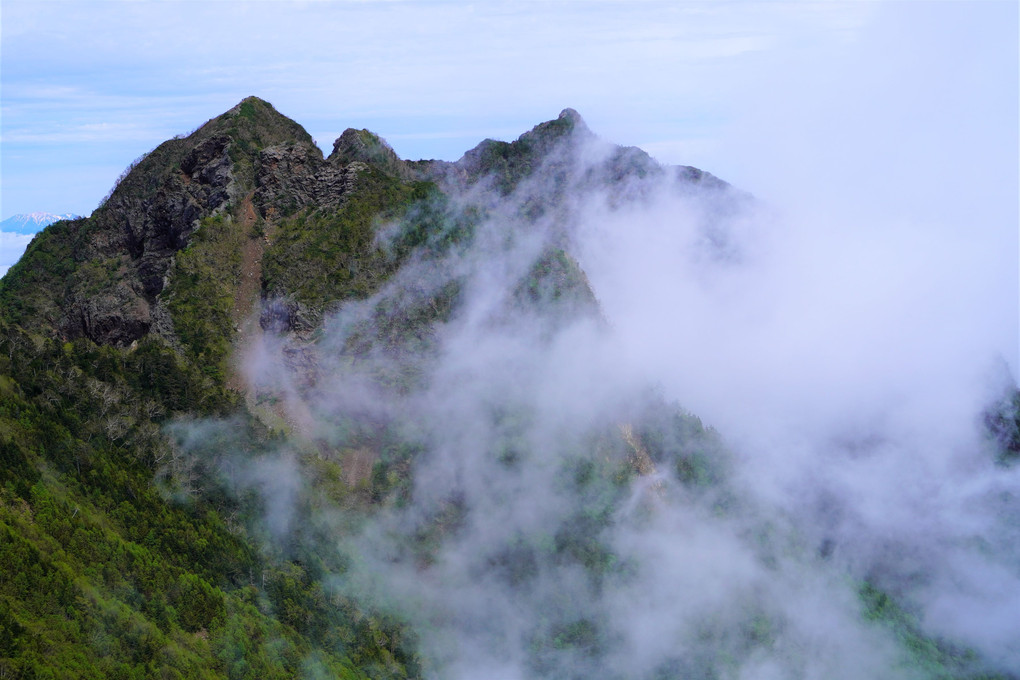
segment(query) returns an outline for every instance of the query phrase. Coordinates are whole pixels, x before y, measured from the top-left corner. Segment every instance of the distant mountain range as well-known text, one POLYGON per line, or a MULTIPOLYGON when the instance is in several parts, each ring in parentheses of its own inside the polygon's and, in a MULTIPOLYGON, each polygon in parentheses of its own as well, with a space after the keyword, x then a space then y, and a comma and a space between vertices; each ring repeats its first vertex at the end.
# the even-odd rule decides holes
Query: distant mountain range
POLYGON ((80 217, 71 213, 57 214, 42 212, 34 212, 27 214, 17 214, 0 222, 0 231, 11 233, 26 234, 35 234, 49 225, 57 221, 75 219, 80 217))

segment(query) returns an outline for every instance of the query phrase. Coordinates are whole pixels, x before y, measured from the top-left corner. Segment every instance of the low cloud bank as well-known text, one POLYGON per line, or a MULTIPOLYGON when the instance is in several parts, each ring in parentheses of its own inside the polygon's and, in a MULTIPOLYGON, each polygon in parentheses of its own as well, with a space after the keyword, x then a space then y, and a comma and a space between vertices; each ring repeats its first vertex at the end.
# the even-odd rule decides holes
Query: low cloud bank
MULTIPOLYGON (((449 223, 474 215, 470 239, 438 233, 371 299, 344 303, 313 340, 267 334, 249 350, 244 368, 262 414, 294 433, 278 455, 226 464, 237 490, 263 495, 269 537, 287 542, 302 506, 319 528, 313 550, 348 556, 331 585, 411 623, 419 638, 427 675, 435 678, 923 677, 1020 668, 1019 467, 999 465, 981 415, 1015 383, 999 342, 1002 271, 981 267, 987 242, 951 238, 920 223, 848 220, 775 208, 712 181, 678 180, 673 171, 625 172, 610 182, 613 148, 588 138, 555 151, 507 196, 489 184, 450 185, 449 223), (387 502, 353 522, 348 509, 323 499, 312 459, 336 462, 349 485, 387 502)), ((399 223, 381 232, 399 238, 399 223)))
POLYGON ((8 269, 18 261, 32 239, 34 235, 15 234, 0 231, 0 278, 8 271, 8 269))

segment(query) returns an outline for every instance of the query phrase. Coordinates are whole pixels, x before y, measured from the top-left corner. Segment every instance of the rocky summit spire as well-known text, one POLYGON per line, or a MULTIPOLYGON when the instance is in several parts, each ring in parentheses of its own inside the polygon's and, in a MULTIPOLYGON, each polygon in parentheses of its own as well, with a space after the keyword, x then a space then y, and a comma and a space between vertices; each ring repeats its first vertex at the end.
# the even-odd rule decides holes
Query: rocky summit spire
POLYGON ((569 107, 562 110, 556 120, 567 122, 576 130, 581 129, 589 132, 588 128, 580 114, 574 109, 569 107))
POLYGON ((577 111, 567 107, 554 119, 539 124, 513 142, 505 142, 487 139, 466 153, 456 164, 471 184, 482 177, 496 175, 498 188, 505 194, 513 190, 522 179, 532 174, 539 165, 549 159, 564 160, 574 154, 581 144, 595 138, 577 111))
POLYGON ((347 165, 353 162, 359 162, 375 166, 387 173, 405 179, 410 178, 413 173, 384 139, 366 129, 347 128, 334 143, 333 150, 328 159, 330 163, 347 165))

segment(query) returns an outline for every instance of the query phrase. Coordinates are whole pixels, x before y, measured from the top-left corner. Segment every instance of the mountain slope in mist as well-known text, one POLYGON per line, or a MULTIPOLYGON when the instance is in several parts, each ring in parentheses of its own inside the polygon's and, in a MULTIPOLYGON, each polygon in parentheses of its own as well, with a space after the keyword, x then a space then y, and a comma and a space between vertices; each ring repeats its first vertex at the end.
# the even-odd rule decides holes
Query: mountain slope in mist
MULTIPOLYGON (((485 140, 457 161, 405 161, 369 130, 347 129, 325 158, 302 127, 252 97, 187 136, 169 140, 135 162, 91 218, 57 223, 42 233, 0 285, 0 428, 4 573, 19 575, 0 581, 0 669, 12 675, 205 677, 550 678, 1008 677, 1020 658, 1018 631, 1016 400, 1006 382, 973 401, 928 404, 939 419, 902 413, 909 391, 880 418, 814 419, 814 430, 787 412, 781 374, 767 420, 735 396, 726 414, 702 387, 714 377, 697 368, 774 313, 762 295, 787 257, 780 214, 696 167, 662 167, 641 150, 604 143, 571 108, 510 142, 485 140), (730 428, 717 431, 675 401, 703 403, 730 428)), ((828 395, 807 391, 802 397, 827 405, 828 395)))

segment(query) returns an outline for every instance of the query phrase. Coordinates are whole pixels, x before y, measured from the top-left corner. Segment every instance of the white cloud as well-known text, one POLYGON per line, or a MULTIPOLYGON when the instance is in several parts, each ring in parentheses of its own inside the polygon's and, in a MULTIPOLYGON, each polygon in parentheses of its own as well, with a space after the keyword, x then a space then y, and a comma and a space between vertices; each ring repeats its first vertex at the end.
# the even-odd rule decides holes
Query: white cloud
MULTIPOLYGON (((262 96, 302 124, 319 129, 369 127, 387 136, 378 123, 413 116, 461 117, 458 129, 483 131, 476 140, 403 139, 407 155, 454 159, 483 137, 513 136, 569 105, 582 111, 603 134, 620 141, 655 141, 677 138, 676 120, 692 110, 715 121, 712 131, 730 116, 719 94, 733 88, 732 71, 766 53, 788 50, 791 45, 816 45, 857 29, 871 12, 860 3, 806 8, 786 5, 664 5, 660 3, 575 2, 523 3, 499 2, 468 6, 453 2, 337 3, 258 2, 62 3, 5 2, 3 23, 4 103, 5 175, 18 175, 21 166, 12 155, 24 148, 56 165, 100 134, 87 126, 109 125, 107 139, 127 161, 174 134, 191 129, 250 94, 262 96), (37 148, 54 142, 67 145, 59 152, 37 148)), ((83 213, 100 196, 78 197, 73 208, 83 213)))
POLYGON ((34 235, 26 235, 9 233, 0 231, 0 276, 3 276, 11 266, 15 264, 24 252, 34 235))
MULTIPOLYGON (((520 217, 554 183, 540 171, 505 202, 476 189, 451 201, 478 200, 490 209, 469 247, 425 264, 411 263, 371 299, 344 304, 329 320, 301 369, 290 375, 281 340, 267 337, 247 365, 260 388, 276 394, 303 436, 325 442, 314 455, 329 455, 328 446, 360 446, 349 419, 364 416, 377 427, 412 442, 414 487, 404 506, 375 516, 345 550, 356 558, 339 583, 418 623, 424 654, 440 676, 474 678, 497 668, 496 677, 588 677, 727 667, 737 677, 912 677, 906 652, 885 627, 863 619, 857 589, 865 580, 889 592, 931 631, 979 652, 997 668, 1014 668, 1019 658, 1012 605, 1020 595, 1013 488, 1020 470, 999 467, 979 427, 981 410, 1004 384, 990 379, 999 345, 1002 271, 985 265, 984 240, 898 218, 867 201, 853 217, 815 203, 813 184, 800 184, 802 202, 780 209, 759 204, 732 217, 695 189, 683 194, 672 181, 648 180, 641 191, 565 191, 571 199, 535 224, 520 217), (674 448, 612 503, 611 521, 597 521, 614 491, 575 485, 578 460, 609 470, 630 452, 625 428, 661 404, 658 393, 717 425, 730 450, 706 453, 725 481, 693 489, 677 480, 674 448), (542 248, 569 242, 602 304, 606 325, 584 318, 571 322, 510 301, 542 248), (393 310, 439 288, 450 277, 458 281, 460 306, 430 337, 436 353, 414 358, 387 339, 352 356, 342 350, 353 337, 370 338, 375 309, 393 310), (612 552, 613 566, 596 579, 561 550, 578 524, 612 552), (599 630, 603 651, 544 643, 578 622, 599 630), (433 528, 438 533, 426 559, 407 547, 433 528), (297 380, 307 364, 317 366, 316 380, 297 380)), ((578 155, 589 162, 607 151, 597 143, 578 155)), ((597 546, 588 543, 575 554, 597 559, 597 546)), ((579 161, 574 180, 593 176, 579 161)))

